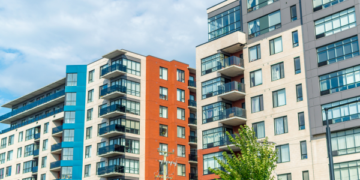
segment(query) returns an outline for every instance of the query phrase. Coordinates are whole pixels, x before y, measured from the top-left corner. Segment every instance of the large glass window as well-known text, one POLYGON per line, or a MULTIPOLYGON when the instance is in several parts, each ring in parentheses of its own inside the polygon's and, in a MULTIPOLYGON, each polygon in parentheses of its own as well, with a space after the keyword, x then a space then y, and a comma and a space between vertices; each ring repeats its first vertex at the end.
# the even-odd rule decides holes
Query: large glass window
POLYGON ((66 82, 66 86, 77 86, 77 74, 75 73, 70 73, 68 74, 67 75, 66 82))
MULTIPOLYGON (((34 128, 33 128, 26 130, 25 139, 25 141, 35 138, 34 137, 35 132, 34 128)), ((1 144, 2 146, 2 143, 1 144)))
POLYGON ((132 81, 125 79, 119 79, 115 81, 112 81, 111 84, 112 88, 114 86, 120 86, 126 88, 126 94, 140 97, 140 84, 141 83, 132 81))
POLYGON ((65 117, 64 120, 65 118, 65 123, 75 123, 75 111, 68 111, 63 113, 65 113, 65 117))
POLYGON ((297 74, 301 73, 301 66, 300 59, 301 58, 298 57, 294 58, 294 64, 295 70, 295 74, 297 74))
POLYGON ((254 130, 255 134, 258 139, 266 137, 265 136, 265 127, 264 122, 260 122, 256 123, 253 123, 252 126, 254 130))
POLYGON ((299 112, 301 113, 298 113, 299 129, 300 130, 301 130, 305 129, 305 125, 304 112, 299 112))
POLYGON ((177 69, 177 81, 181 82, 185 82, 185 72, 182 70, 177 69))
POLYGON ((297 102, 302 101, 303 101, 302 85, 303 84, 298 84, 297 86, 296 84, 296 92, 297 102))
POLYGON ((335 72, 329 74, 323 75, 319 77, 320 81, 320 94, 323 95, 329 94, 346 90, 358 87, 360 87, 360 65, 358 66, 352 67, 350 68, 335 72))
POLYGON ((248 31, 249 35, 249 39, 266 33, 272 31, 281 27, 281 17, 280 10, 277 11, 259 18, 248 23, 248 27, 249 29, 248 31))
POLYGON ((283 117, 276 118, 274 119, 275 125, 275 135, 279 135, 281 134, 288 133, 288 124, 287 117, 285 116, 283 117))
POLYGON ((163 106, 160 106, 159 109, 160 110, 159 117, 163 118, 167 118, 168 116, 168 108, 163 106))
POLYGON ((72 179, 72 167, 61 167, 61 179, 72 179))
POLYGON ((177 119, 185 120, 185 109, 179 108, 177 108, 177 119))
POLYGON ((270 49, 270 55, 273 55, 279 53, 283 51, 282 42, 282 37, 278 37, 278 38, 273 39, 269 41, 270 49))
POLYGON ((126 167, 125 168, 125 173, 135 174, 139 174, 139 162, 138 160, 126 159, 122 158, 118 158, 116 159, 109 160, 109 166, 117 165, 126 167))
POLYGON ((33 161, 26 161, 28 162, 24 162, 23 167, 23 173, 31 172, 32 168, 33 161))
POLYGON ((314 12, 322 9, 330 7, 346 0, 313 0, 313 10, 314 12))
POLYGON ((130 114, 140 115, 140 102, 137 102, 125 99, 118 99, 120 100, 111 101, 110 105, 119 104, 117 105, 125 106, 125 109, 126 113, 132 113, 130 114))
POLYGON ((257 86, 262 84, 262 69, 257 70, 252 72, 250 72, 250 87, 252 87, 257 86))
POLYGON ((215 152, 217 153, 207 154, 203 155, 203 173, 204 175, 208 174, 212 174, 211 173, 209 170, 209 168, 215 169, 216 168, 221 168, 221 165, 213 158, 215 157, 219 160, 224 161, 222 162, 226 163, 226 159, 223 156, 222 152, 215 152))
POLYGON ((34 144, 30 144, 30 145, 25 146, 24 157, 29 157, 27 156, 33 155, 33 152, 35 148, 34 149, 34 144))
POLYGON ((208 30, 209 38, 208 36, 209 41, 216 39, 236 31, 240 31, 241 29, 241 21, 240 6, 237 6, 233 8, 222 13, 212 17, 208 19, 208 30))
POLYGON ((202 97, 203 99, 218 95, 219 93, 220 88, 224 83, 225 85, 225 78, 219 77, 214 79, 213 79, 203 82, 202 83, 202 97))
POLYGON ((360 151, 360 128, 355 128, 357 129, 352 129, 344 131, 342 131, 331 133, 332 150, 333 152, 332 154, 336 156, 338 155, 342 155, 355 153, 359 153, 360 151))
POLYGON ((277 163, 282 163, 291 161, 290 160, 290 156, 289 145, 287 144, 285 145, 276 146, 277 154, 278 160, 277 158, 277 163))
POLYGON ((62 160, 73 160, 73 148, 63 148, 62 155, 62 160))
POLYGON ((257 112, 262 111, 264 110, 263 95, 258 95, 260 96, 251 97, 251 112, 253 113, 257 112))
POLYGON ((282 106, 286 105, 286 94, 285 89, 280 89, 282 90, 273 91, 273 107, 275 107, 273 108, 282 106))
POLYGON ((185 102, 185 91, 180 89, 177 89, 177 101, 184 102, 185 102))
POLYGON ((338 180, 353 180, 359 179, 360 175, 360 161, 350 161, 352 162, 348 162, 338 163, 334 164, 334 171, 335 179, 338 180))
POLYGON ((120 118, 116 118, 118 119, 114 119, 110 121, 110 125, 117 124, 121 125, 121 126, 125 127, 125 132, 128 133, 136 134, 140 134, 140 122, 138 121, 131 120, 120 118))
POLYGON ((233 134, 233 130, 229 128, 221 127, 216 128, 203 131, 203 149, 214 147, 222 145, 222 140, 227 137, 226 131, 227 131, 231 134, 233 134))
POLYGON ((261 53, 260 44, 253 46, 249 48, 249 60, 250 62, 255 61, 261 58, 261 53))
POLYGON ((117 65, 124 65, 122 66, 126 67, 126 71, 127 73, 139 76, 141 75, 141 66, 140 62, 133 61, 125 58, 125 57, 120 58, 122 59, 113 60, 111 63, 112 66, 117 65))
MULTIPOLYGON (((110 138, 109 145, 120 145, 125 147, 125 152, 129 153, 138 154, 140 153, 140 144, 139 140, 126 139, 122 137, 116 137, 118 138, 111 139, 110 138)), ((105 143, 104 141, 104 147, 105 145, 106 141, 105 143)))
POLYGON ((319 20, 315 21, 315 26, 316 38, 319 38, 327 36, 352 28, 356 26, 355 7, 348 9, 331 15, 323 18, 319 20))
POLYGON ((163 67, 160 67, 160 79, 167 80, 168 78, 168 69, 163 67))
POLYGON ((73 142, 74 140, 74 130, 72 129, 73 130, 66 129, 68 130, 64 130, 64 136, 63 134, 64 140, 64 142, 73 142))
POLYGON ((350 103, 351 102, 355 102, 350 104, 349 104, 338 107, 332 108, 328 110, 328 119, 332 124, 355 119, 359 119, 360 117, 360 96, 358 97, 352 98, 323 105, 322 106, 322 111, 324 124, 326 123, 326 119, 325 112, 324 108, 329 108, 334 106, 338 106, 342 104, 350 103))
POLYGON ((68 106, 75 106, 76 104, 76 93, 66 93, 66 98, 65 105, 68 106))
POLYGON ((218 53, 202 59, 201 62, 201 75, 210 74, 208 73, 214 72, 222 68, 222 64, 223 64, 225 59, 229 57, 223 54, 218 53))
POLYGON ((232 106, 233 105, 226 103, 222 102, 218 102, 213 104, 207 105, 202 107, 202 117, 203 123, 207 123, 219 120, 223 117, 221 116, 225 110, 231 108, 232 106))

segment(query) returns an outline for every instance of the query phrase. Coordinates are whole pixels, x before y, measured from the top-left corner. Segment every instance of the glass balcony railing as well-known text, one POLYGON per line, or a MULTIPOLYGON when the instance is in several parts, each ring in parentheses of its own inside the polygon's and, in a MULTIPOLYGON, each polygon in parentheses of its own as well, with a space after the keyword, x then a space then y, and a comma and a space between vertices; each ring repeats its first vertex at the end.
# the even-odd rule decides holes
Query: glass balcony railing
POLYGON ((188 82, 188 86, 195 87, 196 87, 196 81, 189 80, 188 82))
POLYGON ((39 154, 39 149, 33 151, 33 156, 38 156, 39 154))
POLYGON ((244 63, 243 59, 236 56, 231 56, 227 58, 222 58, 222 56, 219 56, 217 59, 216 65, 212 66, 212 68, 208 69, 202 71, 202 75, 208 74, 219 70, 233 65, 242 67, 242 68, 244 67, 244 63))
POLYGON ((120 105, 116 104, 112 105, 111 106, 100 109, 100 116, 113 112, 117 111, 125 113, 125 106, 120 105))
POLYGON ((188 100, 189 106, 197 107, 196 106, 196 101, 194 100, 188 100))
POLYGON ((12 126, 12 127, 2 130, 0 134, 2 134, 10 131, 24 126, 29 124, 40 120, 54 115, 58 113, 63 112, 63 108, 59 108, 61 109, 58 109, 47 114, 42 115, 32 119, 28 120, 23 123, 17 124, 12 126))
POLYGON ((189 121, 188 123, 192 125, 197 125, 197 119, 193 117, 191 117, 190 116, 189 121))
POLYGON ((22 107, 12 111, 4 115, 0 116, 0 121, 1 121, 8 118, 16 115, 23 112, 33 108, 37 106, 41 105, 55 99, 65 95, 65 91, 63 90, 56 93, 39 100, 22 107))
MULTIPOLYGON (((223 120, 229 118, 235 117, 246 118, 246 110, 241 108, 235 107, 233 107, 228 109, 220 111, 219 110, 216 114, 218 115, 214 115, 210 117, 204 117, 203 122, 203 123, 207 123, 215 121, 223 120)), ((210 114, 212 114, 211 112, 210 114)))
POLYGON ((126 66, 119 64, 116 64, 112 65, 106 68, 102 69, 101 74, 101 76, 103 76, 109 73, 117 70, 121 71, 126 72, 127 69, 126 66))
POLYGON ((111 93, 116 92, 126 93, 126 89, 127 91, 126 87, 117 85, 113 86, 112 86, 101 90, 100 96, 104 96, 111 93))
POLYGON ((98 168, 98 175, 102 175, 112 173, 125 173, 125 168, 124 166, 112 165, 113 166, 109 166, 98 168))
POLYGON ((36 140, 40 139, 40 133, 36 133, 38 134, 34 134, 34 139, 36 140))
POLYGON ((197 161, 198 157, 196 154, 190 154, 189 157, 189 161, 197 161))
POLYGON ((117 132, 121 132, 125 133, 125 126, 117 125, 119 124, 114 124, 104 127, 100 128, 99 131, 99 135, 103 135, 108 133, 116 131, 117 132))
POLYGON ((63 126, 59 126, 52 129, 52 134, 55 134, 60 132, 63 131, 63 126))
POLYGON ((57 162, 52 162, 50 165, 50 169, 51 169, 55 168, 60 167, 61 161, 55 161, 57 162))
POLYGON ((245 88, 244 84, 240 83, 236 81, 232 81, 234 82, 230 82, 223 85, 219 87, 218 92, 219 95, 222 94, 233 91, 239 91, 244 93, 245 92, 245 88))
POLYGON ((34 167, 32 167, 32 173, 37 173, 38 171, 38 166, 34 167))
POLYGON ((125 146, 115 145, 110 145, 108 146, 104 146, 106 147, 99 148, 98 155, 102 155, 112 152, 116 152, 125 153, 125 146))
POLYGON ((61 149, 62 147, 62 143, 57 143, 59 144, 55 144, 51 146, 51 151, 55 151, 61 149))
MULTIPOLYGON (((220 137, 220 146, 224 146, 228 145, 233 144, 227 134, 223 135, 225 136, 220 137)), ((235 134, 231 134, 230 133, 231 137, 235 138, 237 136, 235 134)))
POLYGON ((189 142, 193 143, 197 143, 197 137, 195 136, 189 136, 189 142))

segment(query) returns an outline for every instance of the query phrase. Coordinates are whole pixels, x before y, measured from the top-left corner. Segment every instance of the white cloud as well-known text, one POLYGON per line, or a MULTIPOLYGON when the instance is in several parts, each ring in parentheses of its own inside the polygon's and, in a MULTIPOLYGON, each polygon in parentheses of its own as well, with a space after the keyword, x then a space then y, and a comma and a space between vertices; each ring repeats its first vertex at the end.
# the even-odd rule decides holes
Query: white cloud
POLYGON ((127 49, 145 55, 152 55, 170 60, 174 59, 188 63, 193 67, 195 63, 195 46, 206 41, 207 37, 207 22, 206 9, 222 0, 219 0, 113 0, 54 0, 50 1, 46 0, 31 1, 23 0, 0 0, 0 49, 14 49, 17 53, 5 53, 0 51, 0 56, 6 57, 0 70, 0 90, 5 90, 17 96, 28 92, 65 76, 65 65, 72 64, 87 64, 107 53, 115 49, 127 49))

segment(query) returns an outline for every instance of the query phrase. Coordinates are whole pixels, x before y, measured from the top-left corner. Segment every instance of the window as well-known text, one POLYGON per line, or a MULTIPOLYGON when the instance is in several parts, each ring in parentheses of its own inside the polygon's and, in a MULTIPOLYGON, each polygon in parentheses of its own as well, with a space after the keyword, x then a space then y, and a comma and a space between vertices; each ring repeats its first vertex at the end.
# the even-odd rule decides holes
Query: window
POLYGON ((5 162, 5 154, 7 153, 3 152, 5 153, 1 153, 0 156, 0 164, 6 163, 5 162))
POLYGON ((20 133, 19 131, 18 142, 22 142, 23 140, 23 131, 21 131, 20 133))
POLYGON ((241 7, 237 6, 235 7, 215 16, 209 18, 208 21, 208 37, 209 41, 211 41, 224 36, 233 32, 242 30, 241 27, 241 21, 240 8, 241 7))
POLYGON ((210 74, 208 73, 214 72, 222 68, 222 64, 224 64, 224 59, 226 59, 230 57, 223 54, 219 53, 216 54, 212 55, 208 57, 201 59, 201 75, 210 74))
POLYGON ((23 173, 31 172, 32 168, 32 162, 34 161, 26 161, 28 162, 24 162, 23 167, 23 173))
POLYGON ((309 172, 307 171, 303 171, 302 174, 303 180, 310 180, 309 176, 309 172))
POLYGON ((203 173, 204 175, 208 174, 212 174, 211 173, 209 170, 209 168, 216 169, 214 168, 219 168, 219 169, 221 168, 220 164, 213 158, 215 157, 219 160, 220 160, 226 163, 226 159, 223 157, 222 152, 217 152, 215 153, 203 155, 203 173))
POLYGON ((258 139, 266 137, 265 136, 265 129, 264 122, 259 122, 257 123, 253 123, 252 127, 253 127, 255 134, 255 135, 258 139))
POLYGON ((271 70, 272 80, 273 81, 284 78, 284 63, 282 62, 271 66, 271 70))
POLYGON ((64 136, 63 134, 64 138, 64 142, 73 142, 74 140, 74 130, 64 130, 64 136))
POLYGON ((85 153, 85 158, 90 158, 91 156, 91 144, 90 146, 86 146, 85 153))
POLYGON ((249 60, 250 62, 257 61, 255 60, 261 59, 261 55, 260 44, 253 46, 249 48, 249 60))
POLYGON ((294 64, 295 70, 295 74, 297 74, 301 73, 301 68, 300 59, 301 58, 298 57, 294 58, 294 64))
POLYGON ((86 127, 86 139, 91 139, 92 135, 92 127, 88 127, 87 129, 86 127))
POLYGON ((43 141, 43 151, 46 150, 47 150, 48 146, 48 139, 44 140, 43 141))
POLYGON ((177 156, 180 157, 185 157, 185 146, 183 145, 177 145, 177 156))
POLYGON ((297 102, 302 101, 303 101, 302 85, 303 84, 298 84, 297 86, 296 84, 296 90, 297 98, 297 102))
POLYGON ((3 138, 1 140, 1 149, 6 148, 7 141, 7 137, 3 138))
POLYGON ((350 161, 352 162, 348 162, 338 163, 334 164, 334 171, 335 179, 337 180, 341 180, 358 179, 358 175, 360 174, 360 162, 358 161, 350 161))
POLYGON ((203 82, 202 83, 202 97, 203 99, 211 97, 219 94, 219 90, 221 89, 221 86, 225 84, 225 78, 221 77, 219 77, 203 82))
MULTIPOLYGON (((168 145, 166 144, 160 143, 159 150, 159 151, 168 152, 168 145)), ((159 152, 160 155, 165 155, 161 152, 159 152)))
POLYGON ((301 159, 307 159, 308 158, 307 153, 307 148, 306 141, 301 141, 300 143, 301 155, 301 159))
POLYGON ((68 111, 63 113, 65 113, 65 123, 75 123, 75 111, 68 111))
POLYGON ((323 95, 329 94, 337 92, 343 91, 357 87, 360 87, 360 65, 353 67, 349 68, 339 71, 324 75, 323 75, 319 77, 320 81, 320 94, 323 95))
POLYGON ((168 108, 163 106, 160 106, 160 117, 165 118, 169 117, 168 116, 167 114, 168 108))
POLYGON ((180 176, 186 176, 185 171, 186 166, 183 164, 178 164, 177 167, 177 175, 180 176))
POLYGON ((285 116, 283 117, 276 118, 274 119, 275 123, 275 135, 279 135, 281 134, 288 133, 288 126, 287 117, 285 116))
POLYGON ((294 31, 293 33, 292 31, 292 37, 293 47, 298 47, 299 45, 298 35, 298 31, 294 31))
POLYGON ((0 179, 4 179, 4 168, 3 168, 1 169, 0 170, 0 179))
POLYGON ((62 155, 62 159, 65 160, 73 160, 73 148, 63 148, 62 155))
POLYGON ((180 138, 185 138, 185 128, 180 126, 177 126, 177 137, 180 138))
POLYGON ((304 112, 299 112, 301 113, 298 113, 299 129, 300 130, 304 130, 305 128, 305 127, 304 112))
POLYGON ((259 18, 248 23, 248 25, 249 31, 248 29, 249 35, 249 39, 259 36, 268 32, 272 31, 281 27, 281 17, 280 10, 277 11, 259 18))
POLYGON ((185 110, 181 108, 177 108, 177 119, 185 120, 185 110))
POLYGON ((111 82, 111 88, 109 92, 109 87, 107 91, 104 91, 100 94, 104 95, 107 94, 111 92, 111 89, 115 89, 114 88, 118 89, 124 93, 126 93, 126 94, 140 97, 140 83, 138 82, 133 81, 126 79, 122 78, 111 82))
POLYGON ((9 151, 7 153, 7 161, 11 161, 13 158, 13 150, 9 151))
POLYGON ((177 101, 184 102, 185 102, 185 91, 180 89, 177 89, 177 101))
POLYGON ((94 81, 94 74, 95 70, 90 70, 92 71, 89 71, 88 83, 90 83, 94 81))
POLYGON ((315 21, 315 25, 316 39, 334 34, 356 26, 355 8, 353 6, 352 8, 339 12, 315 21))
POLYGON ((347 121, 355 119, 359 119, 360 115, 360 96, 358 97, 352 98, 339 101, 323 105, 322 104, 323 123, 326 124, 326 119, 325 112, 324 108, 328 108, 342 104, 350 103, 351 102, 355 102, 353 103, 334 108, 329 109, 328 112, 328 120, 333 124, 345 121, 347 121))
POLYGON ((49 125, 49 123, 45 123, 44 126, 44 130, 43 134, 44 134, 48 133, 49 125))
POLYGON ((166 167, 167 174, 168 172, 168 168, 169 170, 168 166, 169 165, 162 162, 159 162, 159 174, 162 175, 164 174, 164 164, 166 167))
POLYGON ((35 134, 34 128, 32 128, 27 130, 26 129, 25 140, 26 141, 34 138, 34 134, 35 134))
POLYGON ((270 43, 270 55, 273 55, 279 53, 283 51, 282 44, 282 37, 278 37, 278 38, 273 39, 269 41, 270 43))
POLYGON ((277 179, 280 180, 291 180, 291 174, 281 174, 283 175, 278 175, 277 179))
POLYGON ((208 129, 210 130, 205 130, 201 133, 203 133, 203 149, 210 148, 222 145, 221 143, 223 142, 222 139, 224 139, 229 136, 227 136, 226 131, 230 133, 231 134, 233 134, 233 130, 231 128, 219 127, 218 128, 208 129))
POLYGON ((42 168, 46 167, 47 161, 47 156, 43 157, 42 156, 41 164, 41 168, 42 168))
POLYGON ((77 74, 75 73, 70 73, 66 75, 68 76, 67 77, 66 81, 67 79, 66 83, 66 86, 77 86, 77 74))
POLYGON ((85 166, 84 170, 85 169, 84 173, 84 177, 89 177, 90 176, 91 164, 85 165, 85 166))
POLYGON ((6 177, 12 176, 11 175, 12 166, 8 166, 7 168, 6 166, 6 177))
POLYGON ((278 107, 286 105, 286 94, 285 89, 281 89, 283 90, 278 90, 273 92, 273 105, 274 109, 276 107, 278 107))
POLYGON ((164 87, 160 87, 160 94, 159 92, 160 96, 160 99, 167 100, 168 100, 168 89, 164 87))
POLYGON ((14 143, 14 135, 13 135, 9 136, 8 146, 9 145, 15 144, 14 143))
POLYGON ((30 145, 25 146, 24 155, 24 157, 27 157, 33 155, 34 148, 34 144, 30 144, 30 145))
POLYGON ((20 174, 21 170, 21 164, 19 163, 20 164, 16 164, 16 174, 20 174))
POLYGON ((126 99, 120 99, 112 101, 111 102, 110 104, 111 106, 116 104, 121 106, 125 107, 126 114, 127 113, 138 115, 140 115, 140 102, 138 102, 126 99))
POLYGON ((336 133, 331 133, 332 150, 332 154, 335 156, 349 154, 355 153, 359 153, 360 151, 360 128, 355 128, 357 129, 352 129, 344 131, 334 132, 336 133))
POLYGON ((177 81, 181 82, 185 82, 185 72, 182 70, 177 69, 177 81))
POLYGON ((297 16, 296 5, 294 5, 290 7, 291 21, 293 21, 297 20, 297 16))
POLYGON ((166 68, 160 67, 160 79, 167 80, 168 78, 168 69, 166 68))
POLYGON ((133 61, 128 59, 126 59, 126 56, 122 56, 121 59, 113 60, 112 60, 111 64, 111 68, 114 69, 118 69, 122 71, 126 71, 128 73, 139 76, 141 75, 141 66, 140 62, 133 61))
POLYGON ((68 106, 75 106, 76 104, 76 93, 66 93, 66 98, 65 105, 68 106))
POLYGON ((41 174, 41 180, 46 180, 46 174, 41 174))
POLYGON ((257 70, 252 72, 250 72, 250 87, 252 87, 257 86, 262 84, 262 69, 257 70))
POLYGON ((136 134, 140 134, 140 123, 139 121, 135 121, 121 118, 118 118, 110 120, 110 125, 117 124, 122 126, 125 127, 125 132, 128 133, 136 134))
POLYGON ((22 154, 22 147, 20 147, 19 149, 18 147, 17 154, 17 158, 21 158, 22 154))
POLYGON ((226 110, 231 108, 232 104, 227 103, 223 102, 220 102, 222 101, 207 105, 202 107, 202 118, 203 124, 212 122, 220 120, 225 117, 224 115, 226 112, 226 110))
POLYGON ((109 67, 108 69, 109 65, 107 64, 106 64, 100 67, 100 73, 99 74, 101 79, 101 75, 102 76, 109 72, 109 67))
MULTIPOLYGON (((100 143, 97 143, 97 156, 99 153, 99 149, 105 147, 106 145, 106 141, 104 141, 100 143)), ((116 139, 112 139, 111 141, 110 139, 110 145, 111 145, 115 144, 113 142, 115 141, 116 143, 116 139)))
POLYGON ((89 109, 87 111, 87 121, 88 121, 92 120, 93 108, 89 109))
POLYGON ((277 154, 278 160, 277 158, 277 163, 289 162, 290 160, 290 158, 289 145, 288 144, 284 145, 276 146, 277 154))
POLYGON ((263 95, 259 95, 259 96, 252 97, 251 100, 251 112, 254 113, 259 112, 264 110, 263 97, 263 95))
POLYGON ((88 100, 87 98, 88 103, 93 102, 93 99, 94 89, 90 90, 88 92, 88 100))
POLYGON ((168 126, 166 125, 162 125, 160 124, 159 128, 160 136, 162 136, 167 137, 168 135, 168 126))
POLYGON ((72 167, 61 167, 61 179, 72 179, 72 167))

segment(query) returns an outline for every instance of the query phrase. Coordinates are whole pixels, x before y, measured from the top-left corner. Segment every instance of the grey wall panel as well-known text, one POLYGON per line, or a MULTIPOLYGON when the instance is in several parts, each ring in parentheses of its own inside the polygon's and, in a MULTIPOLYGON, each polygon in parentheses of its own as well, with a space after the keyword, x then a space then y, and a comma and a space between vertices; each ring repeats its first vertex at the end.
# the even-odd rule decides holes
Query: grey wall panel
POLYGON ((318 74, 319 76, 330 73, 331 72, 337 71, 339 69, 338 67, 338 63, 334 63, 329 65, 323 66, 318 68, 318 74))
POLYGON ((345 61, 337 62, 338 66, 339 71, 340 70, 355 66, 360 65, 360 56, 359 56, 352 58, 344 60, 345 61))
POLYGON ((322 105, 334 102, 339 101, 342 99, 341 93, 335 93, 326 95, 320 97, 320 101, 321 105, 322 105))
POLYGON ((359 97, 360 95, 360 87, 356 87, 358 88, 355 88, 339 92, 341 95, 342 99, 347 99, 355 97, 359 97))

